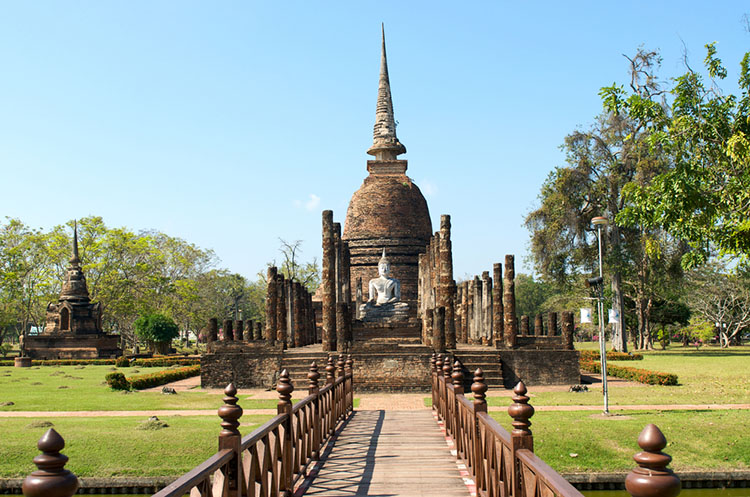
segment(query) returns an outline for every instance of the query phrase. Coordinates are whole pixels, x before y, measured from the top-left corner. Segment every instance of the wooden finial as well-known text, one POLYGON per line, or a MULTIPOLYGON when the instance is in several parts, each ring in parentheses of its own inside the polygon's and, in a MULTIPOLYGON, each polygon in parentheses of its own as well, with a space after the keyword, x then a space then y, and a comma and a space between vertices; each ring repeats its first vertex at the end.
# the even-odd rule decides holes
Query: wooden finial
POLYGON ((438 353, 436 359, 436 372, 440 375, 443 365, 443 353, 438 353))
POLYGON ((436 372, 436 367, 437 355, 434 351, 431 356, 430 363, 431 371, 432 373, 436 372))
POLYGON ((527 392, 524 382, 520 381, 513 390, 515 395, 512 397, 513 403, 509 406, 508 411, 509 416, 513 418, 512 427, 513 425, 512 435, 531 435, 530 427, 531 425, 530 419, 534 414, 534 407, 528 404, 529 398, 526 394, 527 392))
POLYGON ((344 366, 345 368, 345 362, 344 355, 340 354, 338 358, 338 360, 336 364, 337 372, 337 377, 343 377, 345 374, 344 366))
POLYGON ((51 427, 39 440, 37 446, 42 453, 34 457, 33 461, 38 470, 31 473, 24 481, 22 487, 23 494, 28 497, 70 497, 75 494, 79 486, 78 478, 64 467, 69 458, 60 452, 65 446, 64 439, 51 427))
POLYGON ((353 360, 351 354, 350 354, 348 355, 347 356, 345 366, 345 370, 347 374, 352 374, 353 372, 353 360))
POLYGON ((638 445, 644 450, 635 454, 633 458, 639 466, 627 475, 625 482, 626 489, 634 497, 648 497, 652 496, 665 497, 675 497, 680 493, 681 485, 679 478, 666 466, 672 461, 671 456, 660 451, 667 446, 666 438, 655 424, 648 424, 638 437, 638 445))
POLYGON ((329 356, 328 359, 326 369, 326 384, 330 384, 334 382, 335 376, 335 368, 333 356, 329 356))
POLYGON ((291 408, 291 395, 294 390, 294 388, 289 377, 288 369, 283 369, 280 375, 276 390, 279 394, 278 409, 280 413, 283 407, 287 407, 291 408))
POLYGON ((316 393, 319 391, 319 385, 318 381, 321 375, 318 370, 318 367, 315 361, 313 361, 310 366, 309 371, 307 377, 309 381, 309 394, 316 393))
POLYGON ((222 420, 221 424, 222 428, 219 437, 241 436, 238 430, 239 424, 239 419, 243 413, 243 409, 237 405, 238 399, 236 396, 237 390, 232 382, 224 390, 225 396, 223 399, 224 404, 218 410, 218 415, 222 420))
POLYGON ((474 405, 475 409, 483 406, 486 412, 486 399, 485 393, 488 388, 483 376, 483 371, 481 368, 477 368, 474 374, 473 382, 471 386, 471 389, 474 395, 474 405))
POLYGON ((453 366, 453 370, 451 376, 453 383, 454 389, 458 392, 463 393, 463 380, 464 380, 461 363, 457 359, 453 366))
POLYGON ((450 383, 451 378, 452 368, 450 359, 446 354, 446 356, 444 360, 442 371, 443 369, 443 375, 446 381, 446 383, 450 383))

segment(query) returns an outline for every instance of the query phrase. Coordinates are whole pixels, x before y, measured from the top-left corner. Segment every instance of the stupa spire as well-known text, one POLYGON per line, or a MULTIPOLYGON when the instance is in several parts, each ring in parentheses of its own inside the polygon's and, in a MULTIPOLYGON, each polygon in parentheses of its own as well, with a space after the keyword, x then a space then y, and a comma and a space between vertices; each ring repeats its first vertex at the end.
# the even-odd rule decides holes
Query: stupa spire
POLYGON ((71 259, 69 261, 70 264, 76 266, 80 264, 79 252, 78 248, 77 225, 77 219, 74 223, 74 228, 73 247, 71 259))
POLYGON ((398 155, 406 152, 405 146, 400 143, 396 135, 396 124, 394 116, 387 62, 384 27, 381 23, 382 38, 381 63, 376 111, 376 118, 374 128, 374 138, 372 147, 366 153, 375 156, 377 160, 396 160, 398 155))

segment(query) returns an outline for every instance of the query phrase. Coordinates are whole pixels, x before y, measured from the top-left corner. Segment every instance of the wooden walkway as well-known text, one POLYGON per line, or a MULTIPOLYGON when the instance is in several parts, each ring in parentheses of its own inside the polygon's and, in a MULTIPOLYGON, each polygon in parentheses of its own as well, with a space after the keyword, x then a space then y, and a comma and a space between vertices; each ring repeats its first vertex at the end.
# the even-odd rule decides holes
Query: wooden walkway
POLYGON ((339 497, 368 496, 390 497, 395 496, 420 496, 469 497, 469 490, 459 473, 455 457, 450 452, 444 435, 438 427, 431 410, 421 409, 412 411, 356 410, 330 450, 322 457, 319 472, 309 478, 310 488, 300 490, 294 495, 339 497))

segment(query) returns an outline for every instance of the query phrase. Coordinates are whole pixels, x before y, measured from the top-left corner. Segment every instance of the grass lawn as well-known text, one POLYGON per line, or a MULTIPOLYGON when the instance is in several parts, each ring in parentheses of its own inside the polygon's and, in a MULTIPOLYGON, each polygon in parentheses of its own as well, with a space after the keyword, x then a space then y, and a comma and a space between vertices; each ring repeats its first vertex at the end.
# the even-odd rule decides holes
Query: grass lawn
MULTIPOLYGON (((668 441, 668 446, 663 450, 674 458, 670 467, 676 471, 709 470, 750 470, 750 437, 746 436, 750 428, 750 411, 635 411, 611 418, 605 418, 582 411, 572 412, 540 412, 533 415, 531 428, 534 436, 536 454, 558 472, 630 471, 635 465, 631 457, 640 450, 636 441, 642 429, 649 423, 654 423, 661 429, 668 441)), ((509 432, 511 419, 505 413, 495 412, 491 415, 509 432)))
MULTIPOLYGON (((142 430, 137 428, 145 418, 112 418, 102 417, 80 418, 56 418, 48 420, 54 423, 54 428, 65 438, 66 446, 62 452, 70 458, 66 468, 83 477, 146 476, 175 476, 183 474, 216 452, 220 428, 220 419, 213 417, 166 416, 159 418, 170 426, 157 430, 142 430)), ((35 444, 48 428, 28 426, 34 422, 44 421, 44 418, 0 418, 0 429, 2 433, 2 456, 0 460, 0 477, 24 477, 36 469, 32 462, 33 457, 39 454, 35 444)), ((270 415, 246 415, 241 418, 240 431, 244 436, 272 417, 270 415)))
MULTIPOLYGON (((90 410, 148 410, 171 409, 217 409, 222 403, 220 395, 209 393, 198 388, 193 391, 181 392, 176 395, 164 395, 159 392, 149 392, 137 391, 126 393, 111 390, 104 381, 104 376, 113 370, 112 366, 45 366, 28 368, 0 367, 0 403, 13 401, 13 406, 0 406, 0 411, 67 411, 90 410)), ((244 409, 275 408, 278 402, 273 399, 252 399, 247 396, 240 396, 240 404, 244 409)), ((117 370, 128 376, 160 371, 168 368, 122 368, 117 370)), ((306 394, 306 390, 295 393, 294 399, 301 399, 306 394)))
MULTIPOLYGON (((659 350, 642 352, 645 358, 640 361, 607 361, 612 364, 678 374, 679 384, 675 386, 641 385, 630 387, 620 387, 610 384, 609 393, 609 402, 611 406, 632 404, 641 405, 675 404, 750 403, 750 347, 738 347, 727 349, 721 349, 717 347, 704 347, 699 349, 678 347, 669 347, 666 351, 659 350)), ((553 392, 534 392, 534 387, 528 387, 532 396, 531 405, 597 405, 603 403, 600 385, 594 385, 587 393, 553 392)), ((501 406, 510 404, 509 398, 489 397, 488 404, 501 406)))

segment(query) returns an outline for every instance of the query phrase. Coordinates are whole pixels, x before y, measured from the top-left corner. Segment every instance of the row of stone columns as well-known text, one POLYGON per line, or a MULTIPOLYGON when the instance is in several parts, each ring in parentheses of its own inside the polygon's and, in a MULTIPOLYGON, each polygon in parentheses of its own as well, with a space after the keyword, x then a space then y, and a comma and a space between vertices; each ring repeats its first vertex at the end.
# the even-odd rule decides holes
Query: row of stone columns
MULTIPOLYGON (((225 341, 259 341, 263 339, 263 325, 260 321, 246 320, 248 321, 238 320, 224 320, 222 328, 222 339, 225 341)), ((219 331, 218 320, 215 318, 210 318, 208 326, 208 332, 206 338, 207 342, 219 341, 219 331)))
POLYGON ((450 215, 441 215, 440 231, 434 234, 427 245, 425 253, 419 255, 418 261, 419 267, 418 314, 422 321, 422 343, 442 352, 446 348, 455 348, 457 336, 456 317, 456 284, 453 278, 453 266, 450 215))
POLYGON ((317 342, 315 326, 315 315, 312 302, 312 295, 301 283, 284 277, 276 267, 269 267, 267 272, 266 319, 266 326, 263 338, 269 343, 280 342, 286 347, 300 347, 317 342))
POLYGON ((533 328, 530 327, 530 323, 529 316, 525 315, 521 316, 521 325, 520 332, 521 336, 563 336, 563 345, 565 349, 573 350, 574 320, 574 316, 572 312, 564 310, 561 314, 561 321, 558 328, 558 320, 559 314, 556 312, 549 312, 546 314, 547 320, 546 330, 544 324, 544 314, 536 314, 533 328))
MULTIPOLYGON (((322 212, 322 247, 323 251, 322 270, 322 343, 324 351, 346 351, 352 342, 352 327, 351 310, 352 294, 350 280, 350 260, 351 256, 348 242, 341 240, 341 224, 333 222, 333 213, 330 209, 322 212)), ((361 301, 361 283, 357 293, 361 301)))

